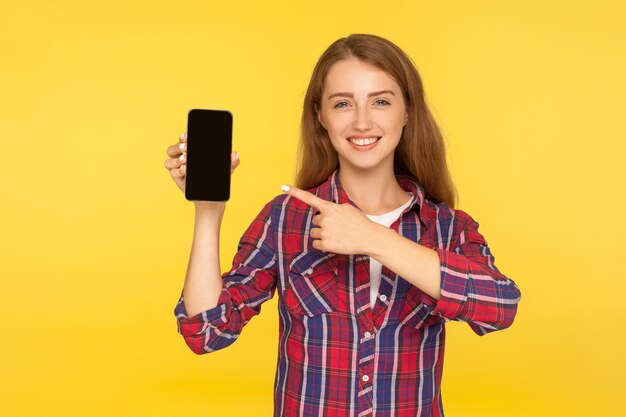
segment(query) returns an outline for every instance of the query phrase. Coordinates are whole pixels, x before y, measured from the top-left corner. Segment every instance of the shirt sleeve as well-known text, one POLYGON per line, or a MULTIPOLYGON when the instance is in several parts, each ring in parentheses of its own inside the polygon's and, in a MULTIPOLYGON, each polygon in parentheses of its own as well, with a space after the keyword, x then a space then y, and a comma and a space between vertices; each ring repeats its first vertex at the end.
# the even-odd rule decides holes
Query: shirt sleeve
POLYGON ((216 306, 189 318, 185 308, 182 292, 174 310, 177 321, 177 329, 191 350, 198 355, 222 349, 232 344, 239 336, 243 328, 252 317, 260 313, 262 303, 272 298, 276 290, 277 274, 274 227, 272 226, 271 213, 272 202, 268 202, 245 231, 238 244, 238 248, 230 270, 222 274, 223 286, 216 306))
POLYGON ((441 297, 437 300, 429 296, 434 305, 431 314, 439 315, 446 321, 465 321, 477 335, 482 335, 509 327, 513 322, 521 296, 520 289, 512 279, 502 274, 495 265, 495 259, 491 252, 486 240, 478 231, 479 224, 465 212, 457 210, 457 218, 462 226, 454 251, 449 251, 438 248, 433 248, 439 254, 441 278, 441 297))

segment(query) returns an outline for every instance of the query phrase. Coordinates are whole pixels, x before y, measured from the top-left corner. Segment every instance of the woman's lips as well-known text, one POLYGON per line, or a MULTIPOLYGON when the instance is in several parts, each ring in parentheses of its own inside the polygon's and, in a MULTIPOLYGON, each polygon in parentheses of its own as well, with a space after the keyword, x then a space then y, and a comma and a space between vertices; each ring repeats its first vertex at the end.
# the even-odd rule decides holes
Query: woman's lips
POLYGON ((375 142, 372 143, 368 145, 358 145, 354 143, 349 139, 346 140, 351 144, 352 148, 358 151, 368 151, 376 147, 377 145, 380 141, 381 137, 378 137, 375 142))

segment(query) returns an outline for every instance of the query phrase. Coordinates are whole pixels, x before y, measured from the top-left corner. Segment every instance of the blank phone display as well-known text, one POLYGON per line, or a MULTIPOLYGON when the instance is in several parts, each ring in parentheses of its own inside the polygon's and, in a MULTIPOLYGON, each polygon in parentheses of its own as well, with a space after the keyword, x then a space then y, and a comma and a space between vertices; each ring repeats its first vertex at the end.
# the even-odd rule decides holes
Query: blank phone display
POLYGON ((185 194, 186 199, 192 201, 228 201, 230 196, 232 137, 232 115, 229 111, 223 110, 193 109, 188 112, 186 177, 185 194))

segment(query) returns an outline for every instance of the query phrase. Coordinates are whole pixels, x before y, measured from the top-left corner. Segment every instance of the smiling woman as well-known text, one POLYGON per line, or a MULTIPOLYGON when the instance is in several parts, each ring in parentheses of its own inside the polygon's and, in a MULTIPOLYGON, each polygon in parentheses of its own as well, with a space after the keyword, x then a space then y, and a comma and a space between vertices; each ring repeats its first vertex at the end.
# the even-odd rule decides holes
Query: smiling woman
MULTIPOLYGON (((280 323, 274 397, 275 415, 288 417, 328 415, 389 416, 405 415, 444 416, 441 391, 446 321, 464 321, 478 336, 507 328, 513 323, 522 294, 514 281, 499 271, 485 238, 478 232, 478 223, 468 214, 455 208, 455 191, 447 168, 443 138, 426 104, 421 80, 410 58, 393 43, 376 35, 354 34, 336 41, 323 53, 314 69, 304 102, 296 184, 267 202, 241 237, 231 269, 220 276, 218 245, 223 205, 196 206, 194 241, 185 285, 175 309, 179 331, 192 351, 200 355, 232 345, 252 317, 260 313, 261 305, 278 293, 280 323)), ((167 152, 174 158, 179 157, 176 146, 167 152)), ((178 172, 178 161, 165 164, 178 172)))
MULTIPOLYGON (((344 169, 340 176, 347 188, 348 169, 378 166, 377 173, 386 172, 386 180, 380 180, 376 191, 382 190, 384 183, 394 182, 389 173, 406 174, 420 180, 430 201, 437 203, 445 202, 454 208, 457 197, 447 165, 443 137, 426 103, 422 80, 410 57, 395 44, 379 36, 355 34, 336 41, 323 53, 314 69, 304 101, 298 157, 296 184, 299 188, 308 189, 322 182, 339 166, 344 169), (370 145, 362 142, 350 147, 350 139, 377 138, 376 145, 360 149, 357 145, 370 145), (376 150, 376 155, 360 154, 367 160, 354 161, 354 151, 376 150)), ((373 202, 367 208, 372 212, 389 201, 393 207, 402 193, 397 186, 385 193, 383 201, 373 202)), ((372 182, 366 181, 369 185, 358 188, 356 183, 351 190, 356 202, 366 205, 367 195, 382 195, 372 191, 372 182)))
POLYGON ((340 176, 353 176, 349 173, 357 168, 393 171, 393 154, 408 118, 404 101, 399 86, 388 74, 376 67, 353 57, 342 60, 331 67, 327 76, 319 106, 314 105, 320 123, 326 130, 333 147, 338 154, 339 165, 342 169, 340 176))

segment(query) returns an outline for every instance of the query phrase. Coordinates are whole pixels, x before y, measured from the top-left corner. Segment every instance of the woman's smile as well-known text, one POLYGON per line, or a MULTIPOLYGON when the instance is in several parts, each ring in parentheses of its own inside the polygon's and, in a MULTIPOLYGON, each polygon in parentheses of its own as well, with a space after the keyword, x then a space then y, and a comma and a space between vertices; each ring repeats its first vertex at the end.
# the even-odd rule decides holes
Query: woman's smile
POLYGON ((360 151, 367 151, 372 149, 376 147, 381 138, 381 137, 357 138, 348 138, 347 140, 355 150, 360 151))

